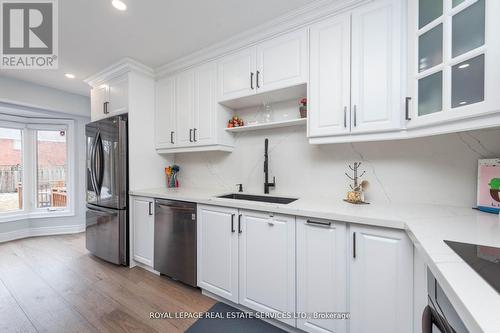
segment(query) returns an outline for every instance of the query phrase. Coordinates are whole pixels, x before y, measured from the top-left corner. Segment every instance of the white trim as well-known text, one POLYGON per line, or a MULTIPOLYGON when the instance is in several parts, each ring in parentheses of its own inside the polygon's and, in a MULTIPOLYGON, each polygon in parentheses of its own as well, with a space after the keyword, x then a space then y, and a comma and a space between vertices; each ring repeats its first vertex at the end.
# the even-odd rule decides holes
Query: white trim
POLYGON ((108 81, 113 78, 115 78, 132 71, 142 74, 149 77, 154 77, 154 70, 151 68, 133 59, 126 57, 116 63, 109 66, 103 70, 85 79, 84 82, 93 87, 98 86, 108 81))
POLYGON ((80 233, 85 231, 85 225, 72 225, 68 226, 43 227, 33 228, 25 228, 13 231, 0 233, 0 243, 6 242, 19 239, 31 237, 45 236, 54 235, 71 234, 80 233))

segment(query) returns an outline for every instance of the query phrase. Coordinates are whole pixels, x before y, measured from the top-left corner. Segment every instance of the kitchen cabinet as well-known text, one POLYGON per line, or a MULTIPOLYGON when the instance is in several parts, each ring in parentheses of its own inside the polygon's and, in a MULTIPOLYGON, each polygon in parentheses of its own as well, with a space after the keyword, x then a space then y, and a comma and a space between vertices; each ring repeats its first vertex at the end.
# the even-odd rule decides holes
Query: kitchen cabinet
POLYGON ((256 55, 256 51, 254 47, 252 47, 227 56, 221 59, 218 64, 219 86, 219 100, 230 100, 254 94, 256 88, 254 84, 255 80, 256 55))
POLYGON ((188 70, 176 76, 176 86, 175 103, 177 116, 176 117, 177 123, 176 121, 177 146, 187 146, 194 142, 193 140, 194 118, 194 71, 188 70))
POLYGON ((412 331, 413 257, 413 247, 410 240, 404 231, 364 226, 350 225, 350 242, 351 248, 349 289, 351 318, 350 323, 350 333, 377 332, 397 333, 412 331))
POLYGON ((238 210, 232 208, 198 205, 197 222, 197 263, 198 285, 201 288, 236 303, 238 302, 238 234, 237 226, 238 210))
POLYGON ((348 136, 351 127, 350 112, 350 29, 351 22, 350 15, 340 15, 313 25, 310 30, 311 53, 308 118, 309 132, 309 137, 318 137, 343 134, 348 136))
POLYGON ((500 84, 500 44, 495 37, 500 28, 500 24, 497 18, 500 7, 500 1, 479 0, 475 1, 442 1, 433 6, 428 5, 424 6, 422 2, 409 2, 408 11, 408 68, 409 104, 407 127, 411 129, 430 127, 440 125, 443 130, 451 131, 448 126, 459 124, 466 130, 476 127, 484 127, 496 121, 489 117, 499 114, 500 106, 500 96, 497 91, 500 84))
MULTIPOLYGON (((295 313, 295 218, 290 216, 250 211, 240 211, 241 222, 239 232, 239 304, 260 312, 278 312, 295 313)), ((292 326, 296 326, 294 317, 278 319, 292 326)))
POLYGON ((219 92, 218 101, 223 102, 262 93, 273 91, 306 83, 308 74, 308 56, 307 29, 301 29, 267 40, 256 45, 221 58, 218 63, 219 82, 218 87, 219 92))
POLYGON ((154 199, 150 198, 130 196, 131 206, 131 217, 130 221, 131 227, 131 240, 132 260, 143 264, 152 267, 153 265, 154 239, 154 199))
POLYGON ((228 133, 224 131, 228 120, 231 116, 231 111, 220 105, 216 102, 217 86, 217 66, 215 62, 210 62, 158 80, 156 86, 156 99, 155 124, 156 148, 158 153, 172 153, 209 150, 216 150, 231 151, 233 140, 228 133))
POLYGON ((91 89, 91 120, 94 121, 121 114, 128 112, 128 100, 129 96, 128 92, 129 88, 128 75, 123 73, 122 75, 112 78, 96 86, 91 89))
POLYGON ((176 109, 175 105, 176 101, 176 88, 175 84, 176 82, 175 78, 167 77, 167 78, 159 80, 156 85, 156 95, 155 118, 155 140, 157 148, 169 148, 174 147, 177 141, 176 130, 176 109))
POLYGON ((403 99, 401 87, 403 78, 401 70, 402 46, 401 40, 402 18, 401 0, 377 0, 372 3, 358 7, 350 12, 329 18, 314 24, 310 28, 311 44, 310 48, 311 58, 309 113, 309 138, 390 131, 401 129, 403 117, 402 109, 403 99))
MULTIPOLYGON (((339 313, 347 311, 347 257, 346 224, 341 222, 297 217, 297 242, 296 246, 297 256, 297 312, 302 313, 339 313)), ((297 323, 297 328, 313 333, 322 333, 329 332, 346 333, 346 320, 303 318, 298 318, 297 323)))

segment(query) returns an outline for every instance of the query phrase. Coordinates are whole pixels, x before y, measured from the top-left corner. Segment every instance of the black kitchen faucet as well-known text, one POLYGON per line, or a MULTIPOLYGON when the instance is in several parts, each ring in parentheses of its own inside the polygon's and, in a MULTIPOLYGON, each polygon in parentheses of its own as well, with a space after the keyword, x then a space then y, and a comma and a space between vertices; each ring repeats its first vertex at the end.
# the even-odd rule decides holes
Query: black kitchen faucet
POLYGON ((276 185, 275 177, 273 177, 273 182, 269 183, 269 170, 268 163, 269 165, 268 150, 268 145, 269 141, 266 137, 265 142, 265 151, 264 158, 265 156, 264 165, 265 180, 264 185, 264 192, 265 194, 269 194, 269 188, 271 187, 275 187, 276 185))

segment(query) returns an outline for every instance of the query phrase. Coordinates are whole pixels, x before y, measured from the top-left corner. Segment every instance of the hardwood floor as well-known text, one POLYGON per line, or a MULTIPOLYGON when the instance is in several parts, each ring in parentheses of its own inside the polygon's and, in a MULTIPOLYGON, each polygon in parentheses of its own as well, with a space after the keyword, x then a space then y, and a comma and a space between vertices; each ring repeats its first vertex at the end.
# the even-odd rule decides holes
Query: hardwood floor
POLYGON ((194 323, 195 319, 150 319, 150 312, 204 312, 216 302, 205 296, 198 290, 156 275, 137 267, 131 269, 106 263, 89 254, 85 247, 85 234, 31 238, 0 244, 0 332, 183 332, 194 323))

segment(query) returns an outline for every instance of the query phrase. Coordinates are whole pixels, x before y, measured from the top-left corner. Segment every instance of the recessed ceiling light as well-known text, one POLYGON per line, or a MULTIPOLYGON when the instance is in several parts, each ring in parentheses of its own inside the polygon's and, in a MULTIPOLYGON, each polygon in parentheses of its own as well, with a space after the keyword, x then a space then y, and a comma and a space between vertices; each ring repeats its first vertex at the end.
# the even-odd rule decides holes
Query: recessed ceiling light
POLYGON ((123 1, 119 0, 112 0, 112 5, 117 9, 121 11, 125 11, 127 8, 127 6, 123 1))
POLYGON ((463 69, 468 67, 471 65, 468 63, 464 63, 466 64, 463 64, 458 67, 459 69, 463 69))
POLYGON ((65 76, 66 78, 73 79, 75 78, 75 75, 70 73, 66 73, 65 76))

